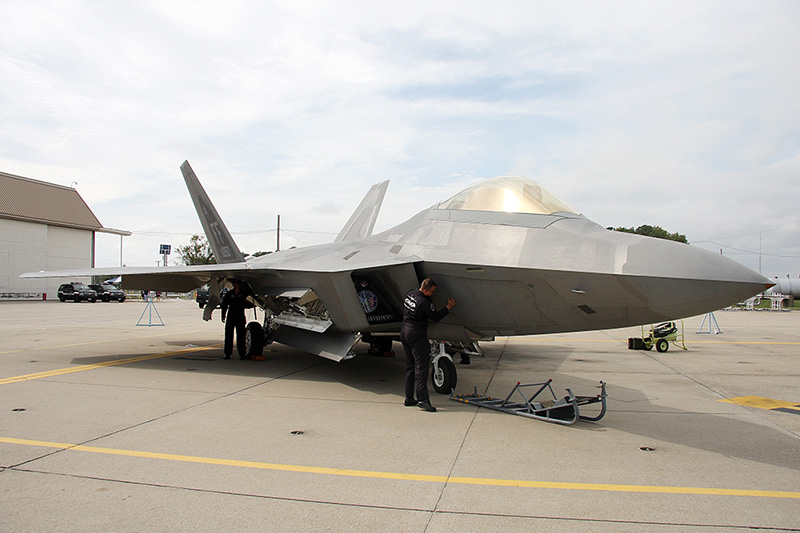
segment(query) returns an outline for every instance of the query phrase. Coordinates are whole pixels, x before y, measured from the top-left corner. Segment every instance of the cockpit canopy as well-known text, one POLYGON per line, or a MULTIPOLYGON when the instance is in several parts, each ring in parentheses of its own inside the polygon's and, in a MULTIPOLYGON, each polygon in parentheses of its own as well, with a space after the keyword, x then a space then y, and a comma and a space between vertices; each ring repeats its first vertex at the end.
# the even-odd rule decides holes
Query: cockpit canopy
POLYGON ((464 190, 439 204, 436 209, 507 212, 512 213, 549 214, 560 212, 580 214, 535 181, 530 179, 516 176, 501 176, 484 180, 464 190))

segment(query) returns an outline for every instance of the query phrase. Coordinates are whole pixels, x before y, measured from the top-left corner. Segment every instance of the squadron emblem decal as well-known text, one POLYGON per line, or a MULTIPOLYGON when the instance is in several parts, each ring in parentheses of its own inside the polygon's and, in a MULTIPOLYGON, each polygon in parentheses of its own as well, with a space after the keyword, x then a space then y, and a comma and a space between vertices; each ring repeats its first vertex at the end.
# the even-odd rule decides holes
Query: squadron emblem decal
POLYGON ((365 313, 369 314, 373 312, 377 309, 379 302, 377 295, 373 291, 365 289, 358 292, 358 296, 365 313))

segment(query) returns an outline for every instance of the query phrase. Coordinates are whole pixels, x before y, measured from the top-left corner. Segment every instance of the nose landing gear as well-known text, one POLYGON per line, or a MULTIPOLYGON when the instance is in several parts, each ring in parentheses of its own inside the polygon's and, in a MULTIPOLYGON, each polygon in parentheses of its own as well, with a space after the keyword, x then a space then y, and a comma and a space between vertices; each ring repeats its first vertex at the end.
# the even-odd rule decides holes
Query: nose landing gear
POLYGON ((446 351, 445 342, 434 342, 432 345, 432 350, 431 354, 433 369, 431 378, 433 387, 436 392, 442 394, 449 394, 455 389, 457 382, 457 371, 451 355, 446 351))

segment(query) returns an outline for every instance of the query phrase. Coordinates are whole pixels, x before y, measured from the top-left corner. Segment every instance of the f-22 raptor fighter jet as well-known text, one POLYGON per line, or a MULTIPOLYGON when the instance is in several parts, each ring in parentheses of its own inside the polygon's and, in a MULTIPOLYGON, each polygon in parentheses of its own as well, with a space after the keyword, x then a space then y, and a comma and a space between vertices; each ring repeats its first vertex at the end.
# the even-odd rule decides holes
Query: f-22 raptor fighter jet
POLYGON ((428 276, 437 282, 439 295, 454 297, 459 303, 443 321, 429 325, 429 337, 439 341, 440 351, 434 359, 434 389, 448 393, 456 384, 455 366, 441 343, 457 350, 478 350, 476 342, 507 336, 616 328, 665 321, 706 313, 743 300, 772 286, 770 280, 730 259, 685 244, 607 230, 583 216, 533 180, 509 176, 486 179, 421 212, 394 228, 372 236, 372 231, 389 182, 373 185, 333 243, 283 251, 256 258, 244 258, 187 161, 180 167, 217 263, 213 265, 108 269, 31 273, 23 277, 72 277, 78 275, 122 275, 124 288, 184 292, 209 284, 211 301, 204 312, 209 319, 221 289, 233 278, 250 284, 256 302, 266 310, 264 323, 252 322, 247 326, 248 350, 254 354, 273 341, 338 361, 348 358, 359 339, 369 342, 375 350, 387 350, 400 333, 403 296, 428 276))

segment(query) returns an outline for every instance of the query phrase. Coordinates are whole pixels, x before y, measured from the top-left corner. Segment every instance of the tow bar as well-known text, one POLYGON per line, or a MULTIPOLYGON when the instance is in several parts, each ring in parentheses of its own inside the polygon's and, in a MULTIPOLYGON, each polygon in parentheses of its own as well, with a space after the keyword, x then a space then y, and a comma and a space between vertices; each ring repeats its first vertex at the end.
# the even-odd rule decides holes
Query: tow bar
POLYGON ((560 398, 556 396, 551 386, 552 378, 543 383, 517 384, 505 399, 499 399, 478 394, 476 388, 474 394, 456 395, 451 395, 451 400, 467 403, 525 417, 566 425, 575 424, 578 420, 597 421, 603 417, 606 411, 606 398, 605 381, 600 381, 600 394, 593 396, 577 396, 567 387, 567 396, 560 398), (580 415, 579 406, 592 404, 601 403, 600 413, 596 416, 590 416, 580 415), (553 400, 548 399, 536 400, 545 389, 549 390, 553 400), (532 396, 527 397, 522 389, 532 387, 539 387, 532 396), (510 401, 515 392, 522 398, 522 402, 510 401))

